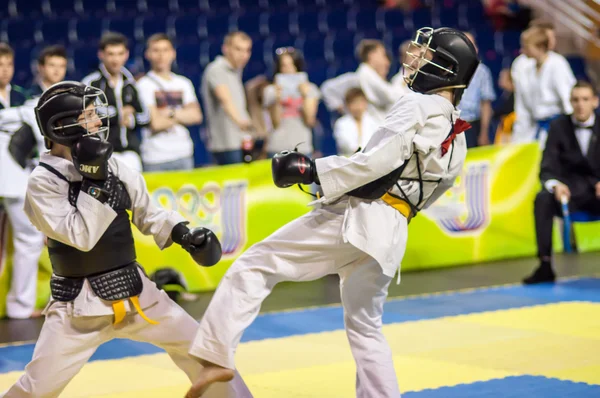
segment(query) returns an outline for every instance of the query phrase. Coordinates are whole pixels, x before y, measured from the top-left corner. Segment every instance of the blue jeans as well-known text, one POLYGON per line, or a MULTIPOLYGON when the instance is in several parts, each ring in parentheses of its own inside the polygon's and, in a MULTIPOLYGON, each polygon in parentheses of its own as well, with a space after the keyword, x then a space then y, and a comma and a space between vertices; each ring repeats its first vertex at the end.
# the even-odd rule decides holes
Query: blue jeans
POLYGON ((241 150, 232 150, 230 151, 212 152, 215 162, 219 165, 227 165, 231 164, 242 163, 243 159, 242 152, 241 150))
POLYGON ((144 171, 150 172, 163 171, 171 171, 186 170, 190 170, 194 168, 194 157, 188 157, 168 162, 153 164, 144 163, 143 165, 144 171))

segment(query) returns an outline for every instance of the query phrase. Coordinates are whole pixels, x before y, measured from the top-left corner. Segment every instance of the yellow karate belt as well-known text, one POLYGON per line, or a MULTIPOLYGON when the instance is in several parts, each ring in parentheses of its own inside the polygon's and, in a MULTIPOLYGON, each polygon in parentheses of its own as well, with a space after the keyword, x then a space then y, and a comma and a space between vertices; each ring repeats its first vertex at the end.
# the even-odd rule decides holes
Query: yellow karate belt
MULTIPOLYGON (((123 321, 126 315, 126 311, 124 303, 126 299, 124 299, 112 303, 114 314, 115 312, 115 320, 113 325, 116 325, 123 321)), ((160 323, 147 317, 143 311, 139 303, 139 296, 133 296, 128 298, 129 299, 140 316, 147 322, 151 324, 156 325, 160 323)))
POLYGON ((384 202, 400 212, 409 222, 412 217, 412 211, 410 205, 406 201, 396 197, 386 192, 381 198, 384 202))

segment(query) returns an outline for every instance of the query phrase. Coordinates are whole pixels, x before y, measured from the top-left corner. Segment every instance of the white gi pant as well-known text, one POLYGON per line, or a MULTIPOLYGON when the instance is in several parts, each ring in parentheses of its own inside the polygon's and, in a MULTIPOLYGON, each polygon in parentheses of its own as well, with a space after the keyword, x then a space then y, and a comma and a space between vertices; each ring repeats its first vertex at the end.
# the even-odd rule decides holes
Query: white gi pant
MULTIPOLYGON (((25 367, 25 373, 4 395, 0 394, 4 398, 43 398, 58 397, 67 385, 83 367, 100 345, 115 338, 121 338, 150 343, 164 349, 178 367, 186 373, 190 381, 195 381, 202 369, 201 364, 188 355, 190 344, 198 329, 198 322, 187 313, 154 285, 151 295, 157 296, 159 302, 143 311, 148 317, 161 323, 157 325, 149 324, 136 313, 129 313, 121 323, 113 326, 114 316, 82 316, 74 317, 70 314, 69 303, 54 301, 47 307, 45 321, 34 351, 32 361, 25 367)), ((206 393, 207 398, 251 398, 252 396, 237 371, 235 377, 230 383, 215 383, 206 393)), ((145 282, 143 290, 148 290, 151 285, 145 282)))
POLYGON ((285 281, 311 281, 336 272, 341 278, 340 286, 346 332, 357 367, 356 384, 356 395, 360 398, 398 398, 400 394, 393 363, 391 350, 382 332, 382 318, 383 308, 391 278, 383 274, 381 267, 373 258, 343 240, 341 233, 347 201, 342 200, 336 204, 316 209, 284 226, 263 241, 254 245, 235 261, 222 280, 200 324, 200 328, 190 350, 190 354, 230 369, 235 369, 234 354, 244 331, 253 321, 259 312, 261 304, 277 283, 285 281))
POLYGON ((12 277, 9 291, 7 296, 6 311, 9 318, 26 318, 30 317, 35 308, 37 293, 37 279, 39 258, 44 246, 44 237, 30 221, 24 211, 24 198, 5 198, 1 199, 8 217, 9 223, 11 224, 14 250, 12 258, 12 277))

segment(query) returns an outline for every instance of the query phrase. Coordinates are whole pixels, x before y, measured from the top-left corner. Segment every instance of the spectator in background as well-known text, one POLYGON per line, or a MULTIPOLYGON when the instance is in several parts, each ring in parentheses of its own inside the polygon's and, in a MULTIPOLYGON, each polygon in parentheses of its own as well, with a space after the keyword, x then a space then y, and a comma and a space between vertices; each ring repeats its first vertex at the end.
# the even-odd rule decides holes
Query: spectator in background
POLYGON ((242 150, 242 144, 253 128, 252 122, 248 111, 245 90, 242 81, 242 71, 250 59, 252 48, 252 41, 246 33, 237 31, 230 33, 225 37, 222 49, 223 56, 218 56, 214 61, 207 65, 202 78, 201 91, 205 106, 205 110, 209 140, 209 148, 217 164, 222 165, 241 163, 243 159, 242 150))
MULTIPOLYGON (((10 84, 14 74, 14 52, 8 44, 0 43, 0 213, 4 207, 12 229, 13 247, 13 265, 10 288, 6 300, 6 311, 9 318, 20 319, 41 316, 41 311, 35 311, 38 264, 38 260, 44 245, 44 237, 30 222, 23 210, 26 185, 29 172, 22 167, 16 162, 9 149, 13 135, 18 131, 23 123, 21 109, 27 98, 22 88, 10 84)), ((2 236, 5 231, 0 231, 0 245, 2 236)), ((35 146, 35 137, 31 137, 35 146)))
POLYGON ((14 75, 14 51, 8 44, 0 42, 0 109, 4 109, 23 105, 27 98, 25 90, 19 86, 11 85, 11 81, 14 75))
POLYGON ((122 161, 134 170, 141 172, 142 168, 139 145, 139 140, 136 134, 136 129, 150 125, 150 116, 149 112, 140 99, 138 93, 134 77, 124 66, 129 58, 128 41, 123 34, 112 32, 106 32, 100 40, 98 55, 101 61, 98 71, 94 72, 83 79, 83 83, 100 89, 105 93, 109 105, 110 119, 110 128, 108 140, 112 144, 114 149, 113 156, 122 161))
POLYGON ((523 6, 516 0, 484 0, 485 12, 491 20, 496 31, 509 30, 522 30, 526 28, 531 16, 531 9, 523 6))
POLYGON ((265 88, 263 106, 268 109, 273 126, 273 130, 269 138, 267 148, 268 156, 272 157, 275 153, 286 150, 291 150, 297 147, 299 152, 311 156, 313 152, 312 130, 315 126, 320 93, 316 85, 310 82, 306 73, 304 58, 296 49, 287 47, 276 49, 274 83, 265 88))
POLYGON ((378 123, 382 123, 390 107, 400 98, 401 94, 391 83, 387 81, 390 65, 390 60, 382 42, 378 40, 366 39, 360 42, 357 50, 361 63, 356 72, 358 76, 359 85, 369 102, 369 112, 378 123))
MULTIPOLYGON (((484 64, 480 63, 469 85, 465 90, 458 107, 461 112, 461 119, 470 123, 472 127, 465 132, 468 148, 485 145, 489 145, 489 132, 492 113, 492 103, 496 98, 492 76, 488 67, 484 64)), ((472 34, 465 32, 465 34, 477 48, 475 40, 472 34)))
POLYGON ((563 197, 568 201, 569 212, 584 211, 600 216, 600 139, 600 120, 595 112, 600 102, 593 86, 587 82, 578 82, 571 91, 570 100, 573 110, 572 114, 562 114, 550 124, 547 143, 544 150, 541 164, 540 177, 543 187, 535 200, 534 209, 538 254, 540 264, 531 276, 524 279, 524 284, 531 284, 555 281, 555 273, 552 267, 552 239, 553 217, 562 215, 561 204, 563 197))
POLYGON ((570 114, 572 109, 569 99, 571 90, 576 80, 569 64, 564 57, 550 50, 550 37, 547 29, 535 26, 523 32, 521 36, 522 53, 534 62, 526 62, 520 61, 516 74, 512 73, 515 84, 515 105, 516 119, 513 134, 513 142, 528 142, 539 140, 541 146, 544 146, 546 137, 550 122, 561 114, 570 114), (530 128, 535 124, 535 129, 530 128))
POLYGON ((335 122, 334 129, 334 137, 336 141, 337 148, 340 155, 349 156, 356 152, 360 149, 365 147, 368 142, 377 129, 378 125, 374 118, 367 112, 368 104, 366 97, 360 88, 352 88, 346 93, 345 100, 345 105, 348 110, 348 114, 344 115, 335 122))
MULTIPOLYGON (((513 82, 515 92, 525 90, 525 87, 521 88, 521 85, 525 86, 527 82, 524 79, 524 71, 531 65, 535 64, 535 60, 527 57, 521 48, 521 54, 515 58, 511 66, 511 78, 513 82)), ((533 120, 527 119, 523 117, 519 118, 516 116, 513 127, 513 137, 534 137, 537 127, 533 120)), ((549 51, 554 51, 556 44, 556 35, 553 24, 542 19, 535 19, 530 22, 529 27, 537 27, 543 29, 546 33, 548 37, 548 47, 549 51)), ((522 99, 519 97, 515 97, 515 107, 522 107, 523 103, 516 104, 522 99)), ((527 138, 527 141, 531 140, 527 138)))
POLYGON ((43 48, 39 55, 37 63, 38 63, 37 68, 38 73, 34 83, 30 89, 30 95, 35 98, 40 97, 45 90, 54 84, 64 80, 66 74, 68 61, 66 49, 60 45, 54 45, 43 48))
POLYGON ((497 105, 494 109, 493 118, 497 123, 497 127, 494 142, 496 144, 505 144, 510 142, 512 133, 512 128, 515 120, 514 105, 514 86, 511 77, 510 69, 504 68, 500 73, 498 83, 499 87, 503 90, 497 105))
POLYGON ((409 55, 407 53, 412 40, 406 40, 401 44, 399 48, 399 52, 400 68, 398 72, 391 80, 393 87, 397 90, 403 95, 410 93, 411 91, 408 87, 407 83, 405 80, 405 69, 403 65, 408 62, 411 62, 408 59, 409 55))
POLYGON ((146 58, 150 63, 152 69, 136 83, 142 100, 150 111, 151 121, 150 125, 142 129, 142 141, 140 146, 144 170, 150 171, 189 170, 194 168, 194 147, 189 131, 186 127, 202 123, 202 114, 192 82, 188 78, 171 72, 172 64, 176 57, 176 51, 170 38, 164 33, 153 34, 147 41, 146 58))

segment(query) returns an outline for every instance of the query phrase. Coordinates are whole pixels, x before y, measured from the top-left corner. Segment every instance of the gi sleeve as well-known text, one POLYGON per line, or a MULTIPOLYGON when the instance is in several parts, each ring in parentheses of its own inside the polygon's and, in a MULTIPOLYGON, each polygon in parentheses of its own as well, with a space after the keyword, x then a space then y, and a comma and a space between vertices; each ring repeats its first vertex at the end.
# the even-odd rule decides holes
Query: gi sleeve
POLYGON ((361 88, 365 94, 369 102, 380 108, 387 108, 397 100, 402 94, 394 88, 392 84, 386 81, 382 78, 370 67, 363 64, 359 69, 358 75, 361 88))
POLYGON ((573 113, 573 109, 570 102, 570 97, 571 91, 576 82, 576 79, 567 60, 560 56, 557 61, 554 69, 552 82, 554 83, 554 88, 560 100, 565 115, 573 113))
POLYGON ((344 103, 346 91, 348 88, 359 86, 357 73, 350 72, 325 81, 321 86, 321 91, 324 103, 329 111, 333 111, 344 107, 344 103))
POLYGON ((418 130, 424 126, 426 114, 415 96, 409 95, 404 97, 393 106, 383 123, 376 132, 363 152, 356 153, 350 157, 336 156, 331 156, 315 160, 316 168, 324 195, 329 199, 339 197, 345 193, 388 174, 399 167, 413 155, 413 140, 418 130))
POLYGON ((53 175, 43 170, 38 169, 30 175, 25 200, 24 210, 32 224, 41 232, 48 237, 85 252, 90 251, 96 244, 116 217, 117 213, 107 204, 103 204, 84 192, 80 192, 75 207, 71 206, 68 199, 69 186, 67 182, 58 179, 53 175))
POLYGON ((132 202, 132 221, 142 234, 147 235, 152 235, 156 243, 161 250, 172 245, 171 234, 174 226, 181 222, 186 222, 186 219, 176 211, 170 211, 163 208, 154 202, 150 196, 143 176, 138 172, 128 167, 123 163, 116 159, 110 159, 111 165, 119 178, 125 185, 132 202))

